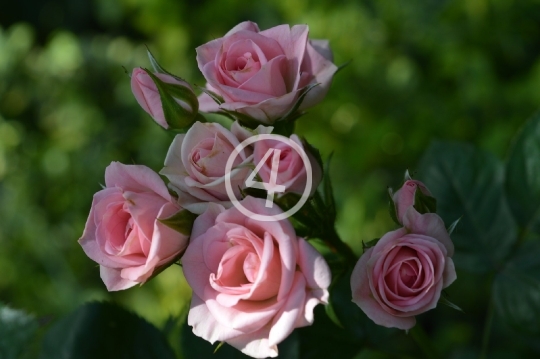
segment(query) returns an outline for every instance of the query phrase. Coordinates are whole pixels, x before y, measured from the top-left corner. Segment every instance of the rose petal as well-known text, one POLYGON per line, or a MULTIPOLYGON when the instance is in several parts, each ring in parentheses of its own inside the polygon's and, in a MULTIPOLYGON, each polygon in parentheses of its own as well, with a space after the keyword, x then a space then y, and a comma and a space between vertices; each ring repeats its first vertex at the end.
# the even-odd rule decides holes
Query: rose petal
POLYGON ((134 286, 139 283, 120 277, 121 270, 100 266, 100 276, 106 286, 108 291, 115 291, 122 290, 130 288, 134 286))

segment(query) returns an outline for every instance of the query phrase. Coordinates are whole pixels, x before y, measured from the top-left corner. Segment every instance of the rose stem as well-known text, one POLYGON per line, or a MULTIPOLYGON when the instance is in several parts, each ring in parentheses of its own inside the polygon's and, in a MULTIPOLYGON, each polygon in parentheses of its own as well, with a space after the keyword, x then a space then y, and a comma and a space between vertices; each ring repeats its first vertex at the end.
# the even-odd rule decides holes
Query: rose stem
POLYGON ((486 318, 484 326, 482 341, 482 348, 480 356, 480 359, 484 359, 487 358, 487 355, 491 330, 494 314, 494 305, 493 300, 494 299, 490 298, 487 311, 486 318))
POLYGON ((430 340, 420 324, 421 323, 417 323, 409 332, 414 340, 418 345, 425 355, 426 357, 431 358, 438 358, 440 357, 435 349, 432 345, 430 340))

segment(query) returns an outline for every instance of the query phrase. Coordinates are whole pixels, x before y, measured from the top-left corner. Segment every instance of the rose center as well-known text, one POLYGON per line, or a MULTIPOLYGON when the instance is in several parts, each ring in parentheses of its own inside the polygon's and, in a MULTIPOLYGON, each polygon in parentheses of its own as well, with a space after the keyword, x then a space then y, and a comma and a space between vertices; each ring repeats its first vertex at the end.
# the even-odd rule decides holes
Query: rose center
POLYGON ((417 273, 416 272, 408 262, 406 262, 401 265, 399 273, 402 281, 407 287, 411 287, 415 282, 417 277, 417 273))

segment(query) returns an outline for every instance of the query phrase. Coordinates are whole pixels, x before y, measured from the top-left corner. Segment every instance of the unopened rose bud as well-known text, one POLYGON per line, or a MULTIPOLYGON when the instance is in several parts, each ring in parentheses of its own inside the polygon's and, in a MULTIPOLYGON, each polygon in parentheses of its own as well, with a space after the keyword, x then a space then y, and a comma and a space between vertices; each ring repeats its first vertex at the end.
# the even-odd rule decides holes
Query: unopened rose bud
POLYGON ((427 213, 432 213, 436 211, 436 201, 432 194, 422 182, 415 180, 407 180, 399 190, 392 195, 392 204, 394 207, 397 220, 400 224, 403 224, 403 218, 408 208, 413 206, 415 210, 422 214, 427 213))
POLYGON ((134 95, 139 104, 158 124, 166 129, 178 129, 189 126, 193 123, 198 112, 198 101, 191 88, 188 83, 176 77, 167 74, 159 73, 151 73, 144 69, 140 68, 135 68, 132 73, 131 80, 131 87, 134 95))

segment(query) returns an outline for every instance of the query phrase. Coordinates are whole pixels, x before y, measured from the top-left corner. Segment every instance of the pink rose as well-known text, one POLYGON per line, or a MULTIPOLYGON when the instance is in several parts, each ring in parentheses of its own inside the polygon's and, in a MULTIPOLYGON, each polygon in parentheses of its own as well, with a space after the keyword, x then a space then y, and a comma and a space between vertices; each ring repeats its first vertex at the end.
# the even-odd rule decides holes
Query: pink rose
POLYGON ((351 275, 351 285, 353 300, 377 325, 408 330, 416 324, 415 316, 436 307, 442 289, 447 287, 457 278, 452 258, 454 247, 440 217, 432 213, 422 215, 409 207, 403 218, 405 227, 385 234, 373 248, 369 248, 360 258, 351 275))
POLYGON ((91 210, 82 237, 78 240, 87 256, 99 264, 101 277, 109 291, 123 290, 147 281, 155 272, 176 261, 188 243, 188 237, 162 224, 158 219, 168 218, 181 210, 170 195, 166 186, 159 176, 149 168, 139 165, 125 165, 113 161, 107 168, 105 174, 105 188, 94 195, 91 210))
MULTIPOLYGON (((257 358, 274 357, 278 355, 277 344, 284 340, 295 328, 313 324, 313 309, 319 303, 327 303, 331 276, 329 268, 322 256, 302 238, 297 237, 290 221, 262 222, 250 219, 234 208, 226 210, 221 205, 209 204, 207 211, 195 220, 191 242, 182 259, 184 274, 194 292, 188 317, 188 324, 192 326, 195 334, 210 342, 223 341, 239 349, 246 354, 257 358)), ((267 215, 275 215, 283 212, 276 206, 270 209, 265 207, 265 200, 248 197, 241 202, 244 207, 256 213, 267 215)))
POLYGON ((403 224, 403 218, 409 207, 413 207, 422 206, 422 203, 416 203, 415 199, 416 197, 416 191, 419 189, 423 195, 428 196, 433 198, 433 195, 431 193, 423 183, 417 180, 407 180, 400 189, 393 194, 392 199, 395 205, 397 218, 400 223, 403 224))
POLYGON ((263 123, 270 124, 284 115, 293 107, 302 89, 311 84, 320 83, 307 94, 302 103, 300 109, 310 107, 321 101, 326 94, 337 68, 332 62, 332 55, 327 40, 308 40, 308 25, 296 25, 291 28, 287 24, 260 31, 256 23, 247 21, 237 25, 223 37, 209 42, 197 48, 197 59, 199 68, 208 82, 208 89, 223 97, 225 102, 219 106, 206 93, 200 96, 200 110, 206 112, 215 112, 220 110, 235 111, 253 118, 263 123))
MULTIPOLYGON (((273 161, 274 151, 271 149, 276 149, 280 151, 279 163, 276 169, 276 184, 285 186, 285 192, 291 192, 299 194, 303 194, 307 181, 307 174, 305 165, 301 156, 293 147, 283 142, 275 140, 264 140, 255 142, 254 151, 254 162, 257 167, 264 158, 265 160, 258 173, 263 182, 270 183, 272 175, 273 161), (269 152, 270 150, 270 155, 266 156, 269 152)), ((308 157, 311 167, 311 173, 312 181, 310 194, 314 193, 322 178, 322 169, 312 154, 308 151, 304 151, 308 157)), ((298 136, 293 135, 289 138, 299 145, 300 149, 305 149, 298 136)))
MULTIPOLYGON (((253 133, 242 127, 236 122, 232 125, 231 131, 216 123, 204 123, 196 122, 187 133, 177 135, 170 147, 165 162, 165 166, 160 173, 166 176, 170 182, 170 186, 179 194, 179 203, 186 209, 198 214, 203 213, 209 202, 218 202, 228 207, 230 206, 230 201, 226 191, 225 182, 225 169, 228 158, 241 141, 256 133, 268 133, 272 129, 261 126, 253 133)), ((245 180, 250 172, 250 168, 245 165, 252 163, 252 147, 248 147, 239 153, 234 162, 231 174, 231 185, 236 196, 240 199, 240 188, 245 188, 245 180)))
MULTIPOLYGON (((157 87, 151 77, 141 68, 134 68, 131 77, 131 89, 138 103, 158 124, 168 130, 169 126, 166 120, 164 114, 160 96, 157 87)), ((169 75, 160 73, 154 73, 154 75, 162 81, 166 83, 183 86, 191 90, 190 85, 186 82, 169 75)), ((193 111, 187 103, 179 99, 175 98, 176 101, 185 109, 189 111, 193 111)))

